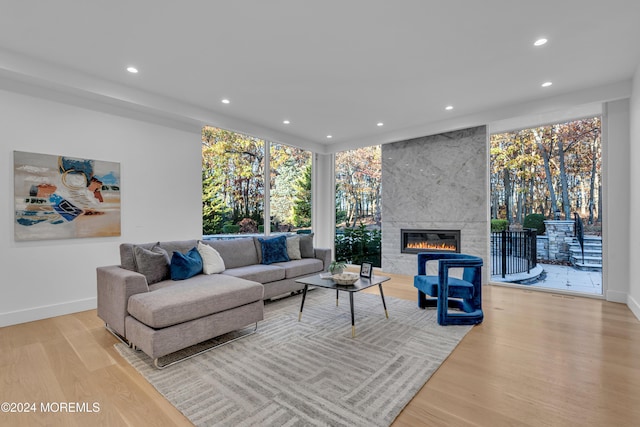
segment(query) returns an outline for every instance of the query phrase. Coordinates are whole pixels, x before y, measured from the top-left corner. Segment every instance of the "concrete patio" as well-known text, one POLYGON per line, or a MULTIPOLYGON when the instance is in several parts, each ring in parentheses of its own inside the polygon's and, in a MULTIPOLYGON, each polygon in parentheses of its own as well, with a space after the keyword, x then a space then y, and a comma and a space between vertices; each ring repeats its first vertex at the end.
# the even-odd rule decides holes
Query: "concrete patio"
POLYGON ((504 278, 500 276, 491 276, 491 281, 496 282, 516 283, 534 287, 538 287, 571 291, 594 295, 602 295, 602 271, 592 271, 580 270, 570 266, 538 263, 537 266, 528 273, 523 273, 508 275, 504 278))

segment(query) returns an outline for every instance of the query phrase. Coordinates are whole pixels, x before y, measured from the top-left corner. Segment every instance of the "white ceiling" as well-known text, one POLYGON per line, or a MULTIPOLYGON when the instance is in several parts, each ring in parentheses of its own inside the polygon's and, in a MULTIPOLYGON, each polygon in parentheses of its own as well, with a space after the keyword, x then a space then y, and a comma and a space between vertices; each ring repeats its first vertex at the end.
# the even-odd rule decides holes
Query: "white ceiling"
POLYGON ((65 0, 48 1, 0 0, 0 77, 117 102, 177 118, 224 127, 283 142, 327 152, 354 145, 366 145, 424 135, 431 131, 499 119, 526 112, 521 106, 561 106, 571 97, 572 103, 599 101, 628 96, 632 74, 640 62, 640 0, 440 0, 324 0, 320 1, 278 0, 195 1, 123 0, 97 1, 65 0), (534 47, 532 43, 542 36, 550 41, 543 47, 534 47), (134 76, 124 69, 133 64, 140 72, 134 76), (553 81, 552 87, 541 88, 544 81, 553 81), (221 104, 223 98, 231 99, 228 105, 221 104))

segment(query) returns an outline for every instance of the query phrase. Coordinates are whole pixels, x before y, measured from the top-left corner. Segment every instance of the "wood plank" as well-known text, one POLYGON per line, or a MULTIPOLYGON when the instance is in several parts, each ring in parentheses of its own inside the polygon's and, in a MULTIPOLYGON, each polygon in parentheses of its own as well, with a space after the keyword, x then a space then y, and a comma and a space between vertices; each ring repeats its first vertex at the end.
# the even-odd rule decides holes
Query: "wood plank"
POLYGON ((73 418, 65 419, 63 414, 50 412, 43 415, 41 404, 67 402, 66 398, 47 356, 47 348, 42 344, 34 343, 14 348, 3 348, 2 351, 5 357, 4 363, 0 368, 0 381, 2 393, 1 401, 22 405, 26 404, 30 412, 8 413, 0 410, 0 425, 21 426, 47 425, 60 426, 66 425, 71 426, 80 425, 73 418))
POLYGON ((86 369, 91 372, 114 364, 114 359, 99 346, 97 341, 91 330, 87 326, 79 317, 71 315, 57 317, 53 320, 62 334, 76 354, 79 359, 80 363, 83 363, 86 369))

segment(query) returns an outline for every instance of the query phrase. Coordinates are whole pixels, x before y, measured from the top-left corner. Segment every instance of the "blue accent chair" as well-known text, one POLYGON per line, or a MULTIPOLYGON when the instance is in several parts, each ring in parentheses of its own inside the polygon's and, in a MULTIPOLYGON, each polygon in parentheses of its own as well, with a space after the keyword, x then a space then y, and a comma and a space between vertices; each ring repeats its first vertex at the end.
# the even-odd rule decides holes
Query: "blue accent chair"
POLYGON ((418 273, 414 278, 414 285, 418 290, 418 306, 423 309, 427 307, 437 307, 437 320, 440 325, 477 324, 483 322, 483 316, 481 294, 481 285, 483 260, 478 257, 464 254, 441 252, 424 252, 417 255, 418 263, 418 273), (431 260, 438 260, 438 276, 426 275, 426 263, 431 260), (463 268, 463 274, 462 279, 449 277, 449 268, 463 268), (449 308, 458 309, 450 312, 449 308))

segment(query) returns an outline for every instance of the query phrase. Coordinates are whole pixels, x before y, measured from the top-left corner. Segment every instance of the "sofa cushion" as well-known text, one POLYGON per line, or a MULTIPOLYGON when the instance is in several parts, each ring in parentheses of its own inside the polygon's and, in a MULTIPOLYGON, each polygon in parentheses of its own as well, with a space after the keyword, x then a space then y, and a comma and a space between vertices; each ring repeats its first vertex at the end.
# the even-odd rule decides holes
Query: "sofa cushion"
POLYGON ((283 268, 285 271, 285 278, 295 278, 301 276, 323 271, 323 263, 321 260, 313 258, 305 258, 300 260, 294 260, 287 262, 273 264, 273 266, 277 266, 283 268))
POLYGON ((177 250, 183 253, 185 253, 197 244, 197 240, 188 240, 184 241, 153 242, 149 243, 136 244, 128 243, 122 243, 119 248, 120 250, 120 263, 121 267, 129 270, 138 272, 135 262, 134 251, 134 246, 142 247, 149 250, 158 245, 170 254, 177 250))
POLYGON ((312 233, 310 234, 300 235, 300 250, 302 258, 314 258, 315 254, 313 244, 313 238, 314 234, 312 233))
POLYGON ((185 254, 178 251, 174 251, 171 259, 170 270, 172 280, 184 280, 201 273, 203 269, 203 261, 196 247, 194 247, 185 254))
POLYGON ((202 258, 203 262, 203 273, 208 275, 209 274, 214 274, 223 272, 225 270, 225 266, 224 261, 218 252, 212 247, 208 245, 201 242, 198 242, 197 248, 202 258))
POLYGON ((175 250, 184 254, 186 253, 197 245, 197 240, 182 240, 178 241, 160 241, 159 246, 166 250, 168 254, 172 255, 175 250))
POLYGON ((216 249, 223 259, 226 269, 247 266, 255 264, 259 264, 257 253, 253 238, 237 238, 239 239, 221 240, 206 240, 202 242, 216 249))
POLYGON ((150 249, 140 246, 133 246, 133 250, 135 263, 135 270, 145 276, 147 280, 147 284, 153 284, 165 280, 170 277, 169 264, 170 261, 168 253, 156 244, 150 249))
POLYGON ((287 252, 286 236, 285 235, 267 239, 263 238, 258 238, 261 244, 262 254, 262 264, 268 265, 277 262, 283 262, 290 261, 287 252))
POLYGON ((283 268, 271 265, 256 264, 250 266, 240 267, 232 269, 226 269, 223 274, 254 281, 261 283, 266 283, 284 279, 286 274, 285 269, 283 268))
POLYGON ((297 260, 301 259, 300 244, 300 235, 295 235, 293 236, 288 236, 286 241, 287 245, 287 253, 290 260, 297 260))
POLYGON ((132 271, 139 272, 137 268, 134 250, 135 247, 139 247, 150 250, 155 246, 157 246, 159 242, 152 242, 150 243, 140 244, 136 244, 126 243, 120 245, 120 249, 121 267, 132 271))
POLYGON ((262 300, 264 293, 264 287, 258 283, 225 275, 198 275, 184 281, 172 282, 172 286, 167 286, 145 293, 131 296, 128 301, 128 312, 141 322, 153 328, 161 328, 181 323, 244 305, 255 301, 262 300))

